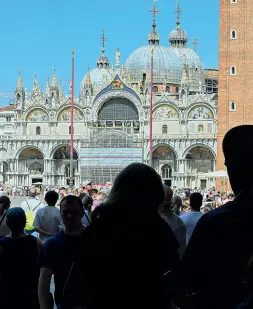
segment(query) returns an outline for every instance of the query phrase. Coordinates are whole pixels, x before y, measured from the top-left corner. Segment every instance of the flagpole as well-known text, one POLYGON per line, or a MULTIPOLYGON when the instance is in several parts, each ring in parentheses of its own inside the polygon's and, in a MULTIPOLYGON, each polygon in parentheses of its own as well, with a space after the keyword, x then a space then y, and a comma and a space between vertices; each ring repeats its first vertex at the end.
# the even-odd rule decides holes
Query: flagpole
POLYGON ((153 115, 153 62, 154 48, 152 48, 151 53, 151 75, 150 92, 150 149, 149 164, 152 168, 152 164, 153 148, 153 125, 152 121, 153 115))
POLYGON ((74 48, 72 51, 72 84, 71 103, 71 127, 70 150, 70 177, 69 186, 72 187, 74 186, 74 177, 73 158, 73 153, 74 135, 74 48))

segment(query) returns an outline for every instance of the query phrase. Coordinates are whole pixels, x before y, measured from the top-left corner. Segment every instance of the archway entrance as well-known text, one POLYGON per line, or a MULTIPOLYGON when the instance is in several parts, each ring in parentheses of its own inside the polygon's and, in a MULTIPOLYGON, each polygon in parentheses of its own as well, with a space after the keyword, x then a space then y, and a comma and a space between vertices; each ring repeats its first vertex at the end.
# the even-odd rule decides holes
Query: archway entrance
MULTIPOLYGON (((71 146, 67 145, 65 146, 61 146, 57 148, 53 155, 53 171, 55 179, 54 178, 54 183, 62 186, 69 185, 71 172, 70 174, 70 147, 71 146)), ((76 151, 74 149, 73 154, 73 158, 74 184, 75 184, 76 173, 75 173, 78 169, 78 155, 76 151)))
POLYGON ((44 157, 41 151, 38 149, 34 147, 30 147, 22 150, 18 158, 18 173, 19 171, 17 185, 22 186, 29 186, 34 183, 39 182, 43 182, 44 164, 44 157))
POLYGON ((153 153, 153 167, 158 171, 166 185, 171 186, 175 183, 175 179, 173 175, 173 171, 177 171, 177 164, 176 155, 173 149, 168 146, 164 145, 166 146, 161 146, 156 149, 153 153))
POLYGON ((187 186, 191 188, 195 187, 204 189, 210 187, 210 183, 209 185, 205 176, 206 173, 214 171, 215 167, 215 158, 213 154, 207 147, 201 146, 197 146, 192 148, 187 152, 185 159, 186 159, 186 172, 188 176, 187 179, 187 186))

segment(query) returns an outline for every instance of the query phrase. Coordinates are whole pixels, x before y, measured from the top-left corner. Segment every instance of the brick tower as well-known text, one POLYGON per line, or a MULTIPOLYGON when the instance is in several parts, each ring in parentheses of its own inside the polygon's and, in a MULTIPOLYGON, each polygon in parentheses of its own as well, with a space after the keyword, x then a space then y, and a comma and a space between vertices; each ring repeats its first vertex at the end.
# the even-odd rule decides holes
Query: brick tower
MULTIPOLYGON (((217 170, 221 169, 225 169, 224 164, 224 159, 222 151, 222 141, 227 131, 233 127, 243 124, 253 124, 253 0, 220 0, 220 37, 219 60, 219 79, 218 119, 217 138, 218 143, 217 160, 217 170)), ((220 188, 219 184, 216 185, 220 188)))

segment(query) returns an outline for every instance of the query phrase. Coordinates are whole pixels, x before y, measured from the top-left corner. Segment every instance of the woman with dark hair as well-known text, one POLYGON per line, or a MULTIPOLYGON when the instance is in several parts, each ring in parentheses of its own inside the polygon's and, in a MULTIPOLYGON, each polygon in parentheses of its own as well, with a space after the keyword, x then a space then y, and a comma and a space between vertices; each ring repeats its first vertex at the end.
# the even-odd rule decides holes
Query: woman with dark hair
POLYGON ((178 244, 168 224, 158 214, 158 207, 164 200, 164 192, 161 179, 154 169, 141 163, 136 163, 130 165, 120 172, 116 179, 107 201, 101 206, 97 208, 94 215, 95 219, 85 230, 83 241, 83 251, 80 255, 73 271, 86 278, 87 283, 84 288, 87 298, 87 307, 108 309, 121 308, 169 308, 167 296, 169 292, 165 286, 164 275, 176 268, 179 263, 178 244), (85 260, 89 262, 89 268, 83 265, 85 260))
POLYGON ((81 193, 79 196, 80 199, 82 203, 84 210, 84 215, 82 219, 82 223, 84 226, 88 226, 91 222, 91 209, 93 201, 92 197, 91 196, 86 194, 87 193, 81 193))
POLYGON ((1 196, 0 199, 0 239, 6 236, 10 233, 10 231, 6 223, 6 217, 8 209, 10 208, 11 202, 9 198, 10 197, 5 196, 1 196))
POLYGON ((19 308, 34 309, 38 309, 39 307, 37 292, 39 273, 38 260, 43 244, 41 240, 25 233, 24 229, 26 224, 26 216, 24 210, 20 207, 15 207, 8 210, 6 217, 7 219, 7 224, 11 232, 9 235, 0 240, 0 257, 1 261, 0 268, 0 274, 1 278, 0 285, 0 309, 14 309, 19 308))

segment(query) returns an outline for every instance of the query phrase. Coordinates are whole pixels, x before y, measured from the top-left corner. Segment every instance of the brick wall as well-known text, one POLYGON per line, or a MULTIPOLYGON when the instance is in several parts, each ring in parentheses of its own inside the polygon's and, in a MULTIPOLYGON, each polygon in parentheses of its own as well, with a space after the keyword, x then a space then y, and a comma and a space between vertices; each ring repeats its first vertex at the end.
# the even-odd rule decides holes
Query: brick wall
MULTIPOLYGON (((232 0, 220 0, 220 36, 219 59, 219 74, 218 78, 219 86, 218 115, 218 128, 217 137, 218 141, 217 158, 217 169, 225 169, 224 164, 224 159, 222 151, 222 141, 224 136, 229 129, 235 126, 243 124, 253 124, 253 0, 237 0, 237 3, 232 3, 232 0), (236 111, 230 111, 229 101, 235 101, 236 105, 236 111), (230 76, 230 68, 233 64, 236 68, 237 72, 235 76, 230 76), (236 30, 237 34, 237 39, 231 39, 231 30, 236 30)), ((218 188, 221 184, 217 183, 218 188)))

